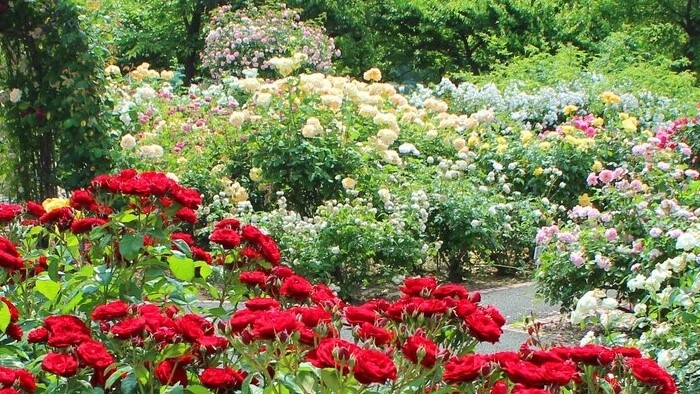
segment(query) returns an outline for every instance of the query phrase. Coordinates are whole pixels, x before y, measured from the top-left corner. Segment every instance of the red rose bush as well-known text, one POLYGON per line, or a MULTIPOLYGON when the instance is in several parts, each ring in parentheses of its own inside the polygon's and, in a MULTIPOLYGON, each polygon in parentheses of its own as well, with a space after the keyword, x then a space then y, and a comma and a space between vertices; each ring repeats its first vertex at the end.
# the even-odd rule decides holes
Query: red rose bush
POLYGON ((400 287, 401 297, 392 300, 376 299, 350 306, 324 283, 313 283, 284 264, 275 240, 258 228, 231 218, 217 222, 207 237, 197 237, 199 194, 160 173, 126 170, 114 175, 97 176, 87 188, 71 192, 69 198, 0 206, 3 227, 0 242, 0 341, 9 348, 0 357, 0 371, 0 393, 114 392, 158 392, 235 393, 255 387, 274 393, 358 392, 397 393, 433 392, 514 393, 629 392, 670 394, 678 391, 671 376, 635 348, 598 346, 539 348, 526 344, 518 351, 475 355, 477 342, 498 342, 507 319, 494 307, 481 304, 480 294, 455 284, 440 284, 435 277, 408 277, 400 287))

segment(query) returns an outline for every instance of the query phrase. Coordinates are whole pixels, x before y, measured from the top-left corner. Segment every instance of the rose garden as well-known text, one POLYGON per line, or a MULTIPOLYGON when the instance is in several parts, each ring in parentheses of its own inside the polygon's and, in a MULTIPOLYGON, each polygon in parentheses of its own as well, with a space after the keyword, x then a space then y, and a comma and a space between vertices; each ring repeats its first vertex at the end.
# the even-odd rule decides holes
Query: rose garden
MULTIPOLYGON (((514 393, 693 393, 700 389, 700 354, 697 330, 700 313, 700 118, 697 89, 686 73, 671 73, 667 85, 687 95, 628 88, 611 76, 585 71, 557 84, 530 85, 528 80, 416 83, 387 82, 387 70, 369 66, 353 77, 333 68, 342 52, 318 24, 300 21, 300 10, 267 4, 256 8, 210 7, 198 55, 203 76, 191 81, 185 69, 158 67, 145 62, 127 66, 99 51, 89 37, 61 24, 87 12, 77 5, 59 1, 0 0, 0 40, 3 45, 0 187, 0 394, 19 393, 514 393), (526 328, 532 337, 517 349, 488 354, 475 351, 478 342, 498 343, 507 319, 464 282, 483 273, 534 281, 543 300, 560 306, 569 324, 587 332, 576 345, 542 341, 536 321, 526 328)), ((543 60, 549 69, 570 51, 564 50, 543 60)))

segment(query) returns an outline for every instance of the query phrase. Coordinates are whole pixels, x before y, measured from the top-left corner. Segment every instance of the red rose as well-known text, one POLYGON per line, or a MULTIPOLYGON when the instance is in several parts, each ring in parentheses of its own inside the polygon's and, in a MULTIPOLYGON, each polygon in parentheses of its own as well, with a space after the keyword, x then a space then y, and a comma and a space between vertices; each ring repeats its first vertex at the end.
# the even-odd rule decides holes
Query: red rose
POLYGON ((625 362, 634 377, 642 383, 656 388, 660 394, 673 394, 677 393, 677 388, 674 379, 662 368, 653 360, 644 358, 629 358, 625 360, 625 362))
POLYGON ((293 312, 300 316, 301 322, 309 328, 313 328, 317 326, 321 323, 325 323, 327 324, 331 323, 332 318, 332 314, 322 308, 317 306, 315 307, 298 307, 293 309, 293 312))
POLYGON ((240 245, 241 239, 240 235, 236 231, 226 228, 220 229, 215 229, 210 236, 210 241, 221 245, 225 249, 233 249, 240 245))
POLYGON ((378 313, 368 308, 360 307, 350 306, 344 309, 345 314, 345 318, 348 323, 352 325, 360 325, 365 322, 372 324, 376 323, 379 317, 378 313))
POLYGON ((247 328, 255 323, 256 320, 258 319, 262 312, 258 311, 254 311, 246 309, 238 310, 233 314, 229 324, 233 333, 240 333, 247 328))
POLYGON ((436 287, 431 294, 433 298, 449 298, 466 299, 468 296, 468 291, 464 286, 456 284, 443 284, 436 287))
POLYGON ((55 316, 50 316, 44 319, 44 327, 49 331, 48 344, 55 347, 66 347, 79 344, 83 342, 91 339, 91 334, 90 330, 83 321, 76 317, 71 315, 59 315, 55 316))
POLYGON ((96 369, 104 370, 115 361, 114 357, 110 354, 102 343, 92 340, 94 341, 88 341, 81 344, 76 348, 76 353, 81 361, 87 365, 96 369))
POLYGON ((8 307, 10 314, 10 322, 17 322, 19 317, 19 313, 16 307, 10 300, 5 297, 0 297, 0 301, 1 301, 8 307))
POLYGON ((191 247, 195 245, 195 242, 191 234, 180 232, 175 232, 170 237, 171 241, 180 240, 184 242, 186 244, 191 247))
POLYGON ((110 331, 116 338, 121 339, 127 339, 139 336, 143 334, 145 327, 146 320, 142 317, 136 318, 128 318, 117 323, 111 327, 110 331))
POLYGON ((321 340, 316 349, 313 349, 307 356, 307 361, 318 368, 334 368, 345 373, 349 372, 350 359, 362 349, 358 346, 345 340, 334 338, 327 338, 321 340))
POLYGON ((250 310, 261 311, 275 309, 280 309, 280 302, 273 298, 265 298, 259 297, 261 298, 254 298, 249 300, 245 302, 245 306, 250 310))
POLYGON ((36 218, 39 218, 45 214, 46 212, 42 205, 33 201, 28 201, 26 204, 26 209, 28 214, 36 218))
POLYGON ((21 341, 23 336, 23 332, 20 326, 16 323, 10 323, 7 327, 5 332, 8 336, 16 341, 21 341))
POLYGON ((404 284, 400 288, 401 292, 407 295, 412 296, 427 296, 431 294, 433 290, 437 287, 437 280, 433 277, 416 277, 405 279, 404 284))
POLYGON ((15 257, 20 257, 20 255, 16 247, 11 241, 6 238, 2 237, 0 237, 0 251, 3 251, 8 254, 15 257))
POLYGON ((495 343, 500 339, 500 337, 503 332, 500 325, 495 322, 490 315, 488 315, 481 310, 477 310, 466 317, 465 322, 471 335, 480 341, 495 343))
POLYGON ((241 235, 244 240, 248 242, 257 242, 263 234, 258 228, 252 225, 246 225, 241 228, 241 235))
POLYGON ((40 221, 41 224, 56 224, 61 230, 65 230, 69 229, 74 216, 73 209, 69 207, 62 207, 53 210, 41 216, 40 221))
POLYGON ((73 221, 70 227, 71 231, 75 234, 80 234, 88 232, 94 228, 101 226, 107 223, 107 220, 96 218, 86 218, 73 221))
POLYGON ((8 222, 12 221, 18 217, 22 213, 23 209, 22 205, 12 204, 0 203, 0 222, 8 222))
POLYGON ((267 276, 264 272, 260 271, 244 271, 239 274, 239 280, 240 282, 249 286, 258 286, 262 288, 265 287, 267 276))
POLYGON ((157 365, 154 371, 156 377, 163 385, 172 385, 179 384, 183 386, 187 386, 188 380, 186 372, 182 364, 175 359, 166 359, 157 365))
POLYGON ((42 369, 48 372, 59 376, 70 377, 76 374, 78 369, 78 363, 73 355, 60 353, 50 352, 44 358, 41 365, 42 369))
POLYGON ((236 371, 229 367, 223 368, 205 368, 200 375, 200 382, 204 387, 215 390, 220 389, 229 389, 236 390, 240 389, 245 378, 241 372, 236 371))
POLYGON ((359 382, 364 384, 383 383, 389 380, 395 380, 397 376, 397 369, 392 359, 384 353, 371 349, 361 349, 355 356, 356 361, 352 372, 354 376, 359 382))
POLYGON ((270 340, 278 338, 283 338, 288 334, 297 331, 301 328, 301 324, 297 319, 295 313, 288 311, 266 311, 254 322, 252 333, 254 338, 260 340, 270 340))
POLYGON ((210 353, 216 352, 225 349, 229 346, 229 342, 227 338, 213 335, 214 336, 203 336, 198 338, 197 341, 198 345, 207 352, 210 353))
POLYGON ((464 299, 459 301, 459 302, 454 310, 455 315, 463 320, 467 318, 467 317, 478 309, 477 305, 466 299, 464 299))
POLYGON ((502 368, 510 380, 516 383, 521 383, 527 386, 540 387, 552 384, 552 385, 563 386, 571 382, 577 373, 577 367, 573 362, 557 363, 545 363, 539 365, 526 361, 520 361, 516 362, 508 362, 503 364, 502 368))
POLYGON ((176 212, 175 217, 183 222, 191 224, 196 224, 198 220, 198 216, 197 215, 192 209, 185 207, 182 208, 176 212))
POLYGON ((261 256, 268 262, 274 266, 279 265, 281 261, 281 255, 278 247, 276 242, 272 238, 267 235, 262 234, 258 240, 258 244, 260 251, 261 256))
POLYGON ((91 313, 91 319, 94 321, 112 320, 121 319, 127 316, 129 311, 129 305, 123 301, 117 300, 118 301, 113 301, 106 304, 97 306, 91 313))
POLYGON ((238 230, 240 227, 240 221, 236 219, 231 218, 229 219, 224 219, 218 222, 215 226, 216 229, 227 228, 233 230, 238 230))
POLYGON ((313 291, 313 287, 309 281, 303 277, 298 275, 293 275, 284 279, 284 280, 280 289, 280 294, 288 298, 299 300, 307 300, 313 291))
POLYGON ((214 332, 214 328, 211 322, 210 322, 203 317, 192 313, 181 316, 176 322, 177 328, 184 338, 190 341, 195 341, 201 337, 207 335, 212 335, 214 332))
POLYGON ((172 193, 173 199, 179 203, 183 206, 191 209, 196 210, 202 202, 201 196, 197 190, 193 189, 185 188, 180 186, 173 189, 172 193))
POLYGON ((40 327, 33 330, 28 333, 28 337, 27 339, 29 343, 44 343, 48 340, 49 336, 49 331, 45 329, 47 328, 41 327, 40 327))
POLYGON ((315 284, 310 298, 313 303, 324 308, 331 309, 335 307, 344 308, 344 303, 326 284, 321 283, 316 285, 315 284))
POLYGON ((452 357, 445 363, 443 375, 443 380, 449 384, 458 384, 471 382, 481 375, 486 375, 489 371, 488 359, 480 355, 475 354, 459 357, 452 357))
POLYGON ((207 263, 207 264, 211 264, 212 262, 212 258, 211 254, 204 250, 198 247, 192 245, 191 250, 192 254, 192 258, 197 261, 203 261, 207 263))
POLYGON ((419 302, 416 309, 418 312, 423 314, 427 316, 430 316, 447 312, 448 307, 445 301, 437 299, 424 299, 419 302))
POLYGON ((24 262, 20 257, 12 255, 3 250, 0 250, 0 267, 6 268, 10 270, 19 270, 24 268, 24 262))
POLYGON ((383 346, 389 343, 393 340, 395 336, 393 332, 366 322, 364 322, 357 331, 358 336, 361 340, 366 341, 373 340, 375 345, 379 346, 383 346))
POLYGON ((505 381, 501 380, 498 380, 493 386, 491 390, 490 394, 508 394, 508 385, 505 381))
POLYGON ((407 339, 401 349, 405 357, 413 363, 418 363, 427 368, 432 368, 435 364, 438 351, 438 346, 431 340, 422 335, 413 335, 407 339))
POLYGON ((21 388, 29 393, 33 393, 37 386, 35 377, 28 371, 24 369, 15 369, 16 376, 16 380, 21 388))
POLYGON ((73 191, 71 195, 70 200, 70 204, 72 208, 78 209, 82 209, 93 210, 97 207, 97 203, 95 199, 89 191, 82 189, 73 191))

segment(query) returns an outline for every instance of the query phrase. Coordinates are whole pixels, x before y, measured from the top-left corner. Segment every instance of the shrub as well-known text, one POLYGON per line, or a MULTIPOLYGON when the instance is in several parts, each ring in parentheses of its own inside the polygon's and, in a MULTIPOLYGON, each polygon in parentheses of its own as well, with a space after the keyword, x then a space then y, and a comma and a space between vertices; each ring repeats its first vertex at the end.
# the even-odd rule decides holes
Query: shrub
POLYGON ((336 55, 333 39, 326 36, 323 30, 312 22, 299 22, 298 10, 285 8, 253 7, 232 12, 230 6, 224 6, 214 11, 206 36, 204 49, 202 53, 202 65, 216 80, 228 75, 242 76, 245 69, 257 69, 261 76, 272 76, 270 60, 275 57, 289 57, 296 55, 304 70, 325 71, 330 70, 332 57, 336 55))

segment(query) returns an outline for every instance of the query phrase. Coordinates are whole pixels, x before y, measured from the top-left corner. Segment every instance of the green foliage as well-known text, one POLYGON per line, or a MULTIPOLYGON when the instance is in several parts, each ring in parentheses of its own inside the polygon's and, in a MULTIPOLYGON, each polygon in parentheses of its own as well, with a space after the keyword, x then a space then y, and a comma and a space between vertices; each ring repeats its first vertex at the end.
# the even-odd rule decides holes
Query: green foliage
POLYGON ((108 150, 105 137, 109 127, 109 118, 104 116, 105 102, 103 96, 102 58, 104 51, 91 40, 89 28, 81 22, 83 11, 71 1, 52 1, 39 3, 28 1, 16 1, 0 15, 0 28, 4 32, 0 39, 3 55, 2 86, 16 95, 2 109, 5 135, 8 141, 4 154, 11 161, 12 172, 8 181, 20 196, 35 198, 53 195, 56 186, 72 187, 85 182, 96 173, 108 169, 109 163, 105 158, 108 150))

